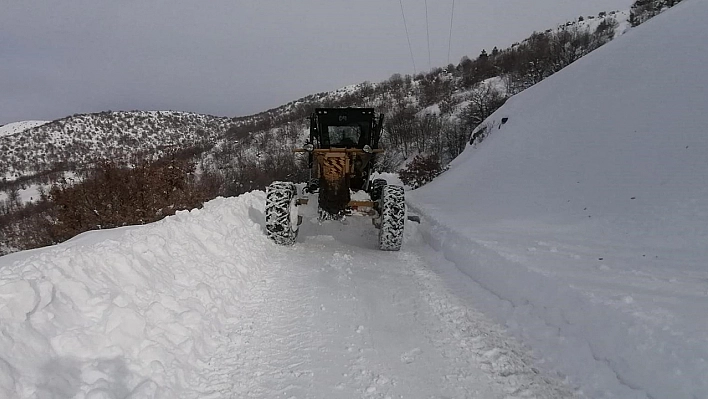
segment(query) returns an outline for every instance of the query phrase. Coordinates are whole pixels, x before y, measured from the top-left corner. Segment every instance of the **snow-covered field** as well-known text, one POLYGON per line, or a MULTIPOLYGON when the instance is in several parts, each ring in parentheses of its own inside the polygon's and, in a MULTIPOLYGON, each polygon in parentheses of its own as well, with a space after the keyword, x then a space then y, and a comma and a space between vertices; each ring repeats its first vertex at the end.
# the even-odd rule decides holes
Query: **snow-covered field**
POLYGON ((478 148, 468 148, 440 178, 409 196, 416 209, 429 218, 424 220, 427 240, 440 250, 444 258, 488 291, 476 299, 481 309, 505 325, 551 367, 567 375, 588 397, 647 398, 708 398, 708 142, 707 52, 704 44, 708 39, 708 3, 689 0, 639 27, 509 101, 487 121, 494 131, 478 148))

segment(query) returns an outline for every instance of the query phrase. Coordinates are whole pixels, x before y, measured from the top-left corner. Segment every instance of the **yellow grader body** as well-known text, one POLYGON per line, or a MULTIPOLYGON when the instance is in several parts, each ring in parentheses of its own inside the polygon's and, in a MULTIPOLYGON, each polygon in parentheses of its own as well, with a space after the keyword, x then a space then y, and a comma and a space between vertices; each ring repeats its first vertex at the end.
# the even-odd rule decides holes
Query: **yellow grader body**
MULTIPOLYGON (((307 153, 310 172, 310 180, 304 190, 311 193, 317 192, 319 219, 340 219, 350 214, 352 209, 358 209, 359 213, 363 211, 373 217, 372 221, 379 230, 379 249, 396 252, 401 247, 405 217, 404 187, 390 185, 383 179, 371 179, 375 157, 384 151, 378 147, 383 125, 383 114, 377 117, 373 108, 316 108, 310 118, 310 137, 303 147, 293 151, 307 153), (356 193, 356 201, 351 198, 351 192, 356 193)), ((297 188, 294 183, 278 181, 270 184, 267 189, 265 215, 267 235, 275 242, 282 245, 293 245, 296 240, 300 218, 297 213, 297 206, 307 204, 307 198, 298 198, 297 188)))

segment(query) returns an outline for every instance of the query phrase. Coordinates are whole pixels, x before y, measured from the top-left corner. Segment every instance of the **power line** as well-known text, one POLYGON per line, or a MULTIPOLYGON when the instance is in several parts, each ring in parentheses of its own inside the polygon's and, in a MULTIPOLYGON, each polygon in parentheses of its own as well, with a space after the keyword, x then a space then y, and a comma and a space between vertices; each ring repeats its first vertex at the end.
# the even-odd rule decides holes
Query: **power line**
POLYGON ((409 48, 412 62, 413 66, 414 75, 417 74, 413 52, 406 20, 403 5, 402 0, 399 0, 400 7, 401 9, 401 13, 403 18, 404 26, 407 38, 409 48))
POLYGON ((431 55, 430 44, 429 23, 428 12, 428 5, 427 0, 425 0, 425 10, 426 26, 427 46, 429 62, 429 69, 432 69, 431 55))
POLYGON ((452 7, 450 23, 449 43, 448 50, 448 66, 450 63, 451 44, 452 36, 453 24, 455 8, 455 0, 452 0, 452 7))

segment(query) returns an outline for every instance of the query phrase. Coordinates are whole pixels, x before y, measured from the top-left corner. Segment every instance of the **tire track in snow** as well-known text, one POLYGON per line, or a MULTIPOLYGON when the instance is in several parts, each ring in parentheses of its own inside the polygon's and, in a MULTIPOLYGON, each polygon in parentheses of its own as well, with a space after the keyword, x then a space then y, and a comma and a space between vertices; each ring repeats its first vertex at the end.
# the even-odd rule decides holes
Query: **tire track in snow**
POLYGON ((284 260, 276 255, 271 259, 273 267, 269 268, 265 277, 254 286, 252 294, 243 304, 243 318, 233 325, 233 330, 228 332, 228 339, 213 359, 211 389, 215 397, 250 398, 288 397, 301 397, 292 392, 308 392, 312 371, 302 366, 310 363, 308 352, 316 349, 312 335, 305 321, 313 313, 301 296, 302 291, 292 286, 293 280, 283 267, 284 260))
MULTIPOLYGON (((492 322, 478 311, 465 305, 460 299, 440 288, 444 284, 441 278, 428 268, 416 268, 411 271, 421 288, 421 293, 440 319, 440 325, 447 330, 443 336, 447 335, 449 341, 437 342, 442 351, 450 351, 445 346, 455 347, 467 356, 470 367, 476 365, 482 368, 497 384, 501 385, 510 398, 525 397, 554 398, 567 398, 575 396, 571 390, 558 381, 543 375, 533 365, 533 359, 521 345, 505 333, 502 327, 492 322)), ((401 253, 401 257, 405 259, 418 256, 410 253, 401 253)))
POLYGON ((260 280, 243 304, 243 314, 205 371, 209 378, 204 390, 204 397, 262 398, 434 398, 564 398, 574 396, 562 384, 538 373, 532 366, 531 357, 498 327, 448 292, 442 280, 428 266, 423 255, 429 249, 421 244, 413 226, 407 235, 408 244, 400 253, 382 252, 376 249, 375 231, 364 218, 351 218, 343 223, 305 224, 295 247, 273 247, 264 278, 260 280))

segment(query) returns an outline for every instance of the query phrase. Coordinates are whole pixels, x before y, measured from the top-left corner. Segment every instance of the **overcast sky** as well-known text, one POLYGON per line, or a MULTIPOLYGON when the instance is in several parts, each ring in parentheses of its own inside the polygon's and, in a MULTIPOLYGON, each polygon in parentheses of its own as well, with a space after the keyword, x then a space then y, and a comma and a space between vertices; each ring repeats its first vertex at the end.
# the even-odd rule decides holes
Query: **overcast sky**
MULTIPOLYGON (((386 79, 394 73, 413 73, 413 68, 398 0, 68 0, 64 1, 0 0, 0 124, 27 119, 50 120, 73 114, 106 110, 165 109, 188 111, 227 116, 240 116, 265 110, 306 95, 368 80, 374 82, 386 79)), ((535 30, 544 30, 580 15, 595 15, 601 11, 628 9, 633 0, 456 0, 450 61, 456 64, 462 56, 476 57, 482 48, 505 47, 526 37, 535 30)), ((402 0, 418 72, 448 64, 448 43, 452 0, 428 0, 431 63, 428 58, 425 17, 425 0, 402 0)))

